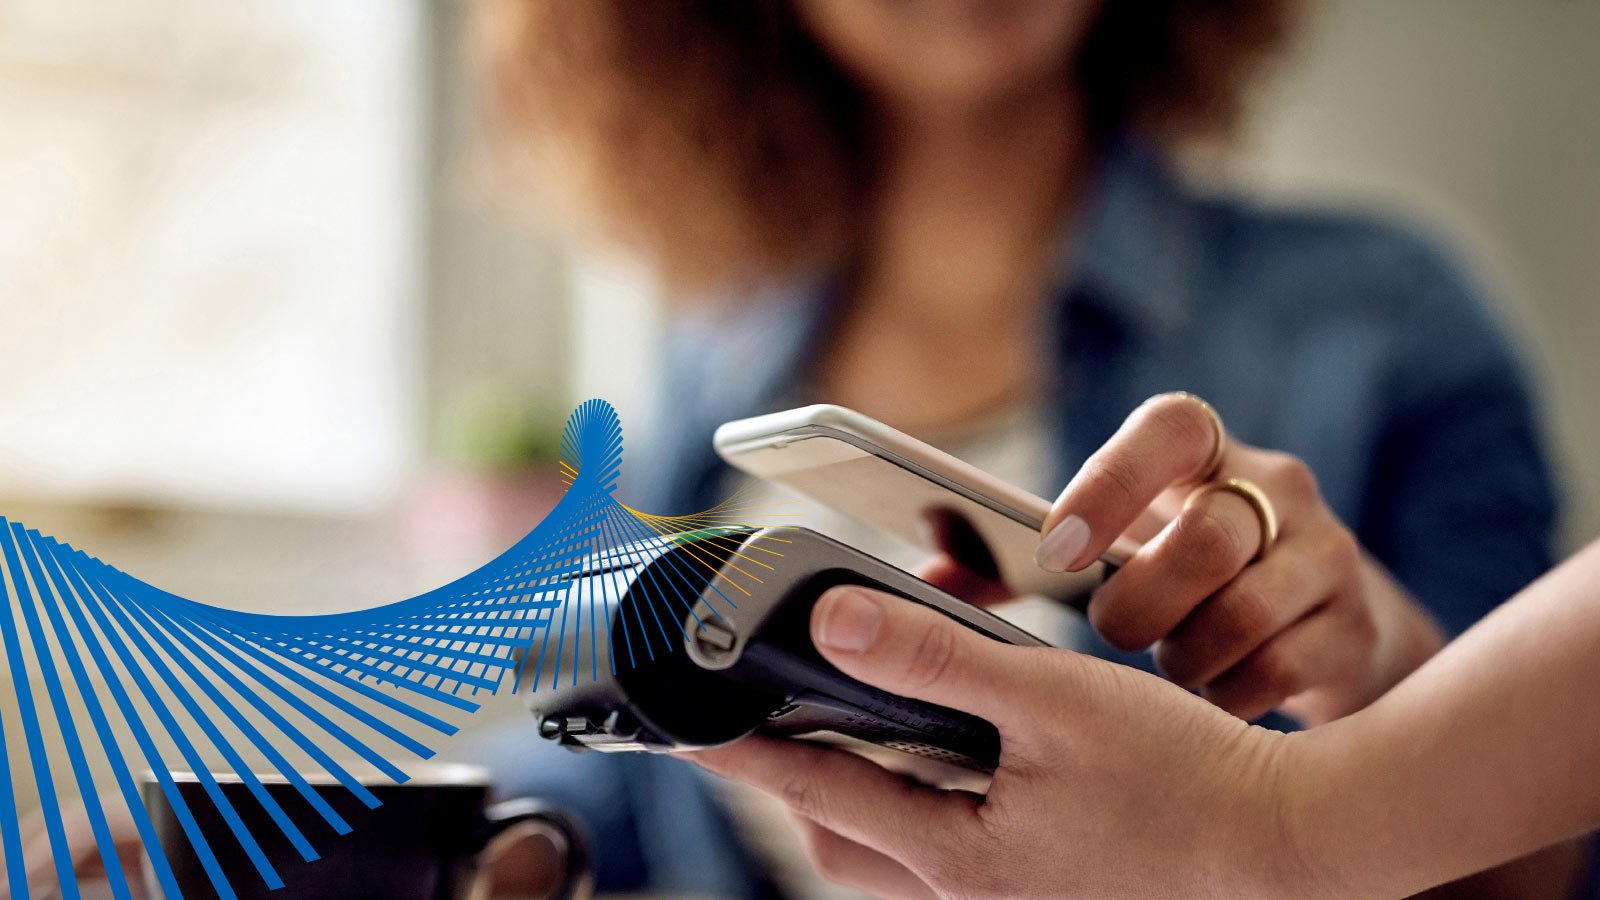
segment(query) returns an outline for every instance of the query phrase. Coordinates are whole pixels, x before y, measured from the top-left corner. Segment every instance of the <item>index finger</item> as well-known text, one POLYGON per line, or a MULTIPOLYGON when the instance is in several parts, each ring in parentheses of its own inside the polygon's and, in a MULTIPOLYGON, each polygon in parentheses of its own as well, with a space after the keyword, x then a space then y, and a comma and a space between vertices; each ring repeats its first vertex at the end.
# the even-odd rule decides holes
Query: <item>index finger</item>
POLYGON ((852 753, 797 741, 751 736, 726 746, 680 754, 713 773, 746 783, 780 800, 793 811, 853 841, 883 853, 915 871, 927 858, 940 856, 952 837, 965 837, 961 830, 970 825, 979 800, 970 793, 934 789, 914 783, 852 753))
POLYGON ((1047 571, 1078 571, 1099 557, 1126 531, 1164 490, 1177 483, 1202 477, 1225 438, 1214 415, 1200 398, 1184 393, 1167 393, 1151 398, 1131 413, 1116 433, 1086 461, 1057 499, 1045 521, 1037 561, 1047 571))

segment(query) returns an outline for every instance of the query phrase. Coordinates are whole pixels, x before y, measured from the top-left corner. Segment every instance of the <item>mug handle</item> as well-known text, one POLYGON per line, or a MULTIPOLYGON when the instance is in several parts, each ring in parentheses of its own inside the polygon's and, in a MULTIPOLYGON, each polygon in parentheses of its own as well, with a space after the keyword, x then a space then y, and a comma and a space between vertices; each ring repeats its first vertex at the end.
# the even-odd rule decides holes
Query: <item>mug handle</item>
POLYGON ((581 900, 591 894, 593 883, 588 845, 579 824, 569 816, 541 801, 531 798, 517 798, 493 804, 485 812, 485 825, 479 853, 477 870, 467 895, 468 900, 490 900, 492 862, 518 841, 532 837, 541 837, 554 847, 561 860, 561 869, 546 900, 581 900))

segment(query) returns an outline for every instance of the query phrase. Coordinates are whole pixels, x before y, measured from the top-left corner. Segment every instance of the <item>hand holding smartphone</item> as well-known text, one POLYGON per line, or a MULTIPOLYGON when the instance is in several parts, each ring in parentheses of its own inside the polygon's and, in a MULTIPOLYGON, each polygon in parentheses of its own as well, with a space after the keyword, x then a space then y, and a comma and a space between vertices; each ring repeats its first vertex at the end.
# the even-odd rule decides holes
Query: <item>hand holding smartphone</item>
POLYGON ((931 545, 929 520, 954 513, 972 527, 994 558, 1000 579, 1014 591, 1071 600, 1085 596, 1106 577, 1105 564, 1120 565, 1138 546, 1130 541, 1118 541, 1102 558, 1102 563, 1078 573, 1046 573, 1033 562, 1050 502, 1005 482, 934 447, 848 408, 819 404, 726 423, 715 432, 714 447, 726 462, 747 473, 788 487, 831 508, 934 552, 942 548, 931 545))

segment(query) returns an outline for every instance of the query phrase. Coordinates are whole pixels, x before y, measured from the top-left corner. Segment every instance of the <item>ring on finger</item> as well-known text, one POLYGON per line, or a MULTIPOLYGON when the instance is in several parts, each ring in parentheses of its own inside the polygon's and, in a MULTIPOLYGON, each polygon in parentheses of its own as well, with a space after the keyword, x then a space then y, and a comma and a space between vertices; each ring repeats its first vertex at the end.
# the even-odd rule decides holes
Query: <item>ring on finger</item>
POLYGON ((1194 489, 1185 500, 1186 509, 1201 497, 1216 491, 1226 491, 1242 498, 1250 505, 1256 516, 1260 529, 1261 537, 1259 546, 1251 561, 1259 560, 1269 552, 1276 542, 1279 534, 1279 524, 1274 505, 1261 488, 1249 479, 1235 476, 1217 481, 1210 481, 1194 489))

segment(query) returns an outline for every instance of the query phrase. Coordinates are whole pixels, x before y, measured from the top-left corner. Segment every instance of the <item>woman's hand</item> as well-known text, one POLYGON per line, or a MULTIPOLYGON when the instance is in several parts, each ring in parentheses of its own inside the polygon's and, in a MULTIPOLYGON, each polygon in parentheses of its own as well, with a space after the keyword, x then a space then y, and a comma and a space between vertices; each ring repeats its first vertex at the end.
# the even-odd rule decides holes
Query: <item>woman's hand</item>
MULTIPOLYGON (((1146 544, 1094 593, 1087 610, 1091 624, 1108 643, 1124 651, 1152 648, 1157 667, 1175 684, 1198 691, 1222 708, 1248 721, 1278 707, 1311 725, 1363 708, 1437 652, 1444 639, 1427 614, 1371 559, 1323 501, 1312 473, 1300 459, 1230 441, 1210 408, 1192 395, 1160 394, 1138 408, 1063 490, 1046 522, 1038 560, 1052 571, 1078 570, 1091 564, 1122 534, 1146 544), (1275 543, 1265 534, 1261 514, 1243 492, 1201 488, 1240 477, 1259 489, 1280 525, 1275 543)), ((985 590, 945 560, 924 571, 927 577, 966 596, 985 597, 985 590)))
POLYGON ((1062 650, 1012 647, 988 639, 938 614, 891 596, 858 588, 835 588, 820 600, 812 618, 812 638, 823 655, 844 673, 889 691, 966 711, 994 722, 1003 739, 1000 763, 986 797, 922 787, 849 753, 796 742, 750 737, 731 746, 687 755, 711 771, 754 785, 786 803, 800 820, 812 861, 828 879, 882 896, 1131 897, 1312 897, 1323 890, 1298 853, 1299 836, 1288 830, 1294 789, 1310 781, 1283 770, 1294 738, 1251 726, 1146 673, 1062 650))

